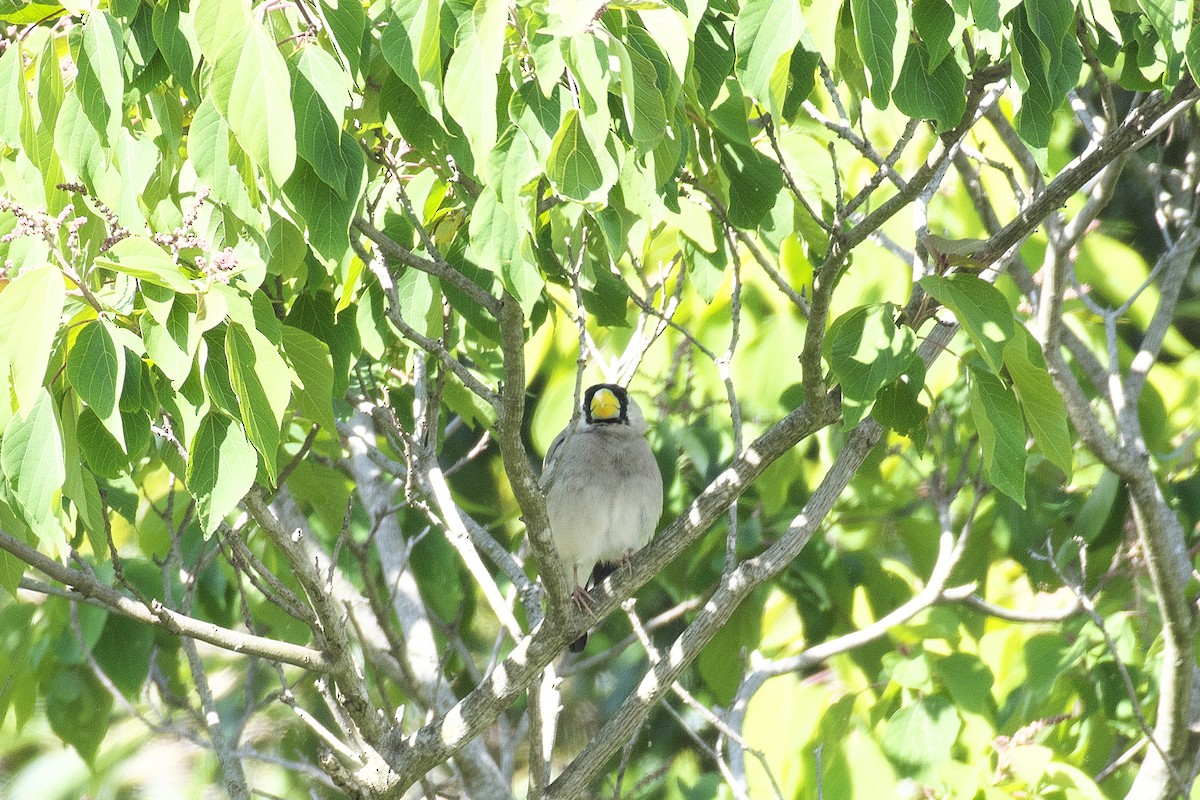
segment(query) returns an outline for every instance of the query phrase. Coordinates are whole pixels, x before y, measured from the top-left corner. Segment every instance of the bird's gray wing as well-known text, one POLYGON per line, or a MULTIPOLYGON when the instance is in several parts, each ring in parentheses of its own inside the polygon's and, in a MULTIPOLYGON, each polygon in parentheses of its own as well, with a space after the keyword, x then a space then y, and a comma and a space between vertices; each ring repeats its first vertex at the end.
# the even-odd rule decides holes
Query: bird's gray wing
POLYGON ((555 437, 547 451, 543 460, 541 476, 539 478, 539 488, 546 490, 551 482, 556 464, 560 449, 570 431, 569 425, 555 437))

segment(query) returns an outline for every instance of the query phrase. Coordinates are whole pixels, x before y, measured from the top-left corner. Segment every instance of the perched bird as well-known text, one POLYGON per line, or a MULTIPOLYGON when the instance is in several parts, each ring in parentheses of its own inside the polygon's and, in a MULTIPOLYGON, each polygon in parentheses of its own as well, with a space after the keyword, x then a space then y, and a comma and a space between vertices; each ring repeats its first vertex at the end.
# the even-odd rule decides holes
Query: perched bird
MULTIPOLYGON (((600 384, 589 387, 584 394, 581 417, 558 435, 549 448, 543 465, 542 486, 547 489, 547 508, 550 531, 573 588, 573 598, 580 608, 590 607, 586 589, 597 584, 651 540, 663 508, 662 476, 644 435, 648 428, 640 408, 623 387, 613 384, 600 384)), ((570 646, 572 652, 582 652, 587 640, 586 632, 570 646)))

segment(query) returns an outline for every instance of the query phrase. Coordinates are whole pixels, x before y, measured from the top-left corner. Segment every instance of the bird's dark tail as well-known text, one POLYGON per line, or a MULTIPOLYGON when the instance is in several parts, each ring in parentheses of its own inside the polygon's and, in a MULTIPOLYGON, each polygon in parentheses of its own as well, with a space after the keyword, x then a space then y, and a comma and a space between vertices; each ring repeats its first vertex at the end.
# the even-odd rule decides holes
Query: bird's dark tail
POLYGON ((599 561, 594 566, 591 575, 589 589, 592 589, 619 568, 621 562, 603 561, 599 561))
MULTIPOLYGON (((588 590, 592 589, 619 568, 620 562, 601 561, 596 563, 593 568, 588 585, 588 590)), ((569 646, 570 653, 581 653, 585 649, 588 639, 588 633, 584 633, 569 646)))

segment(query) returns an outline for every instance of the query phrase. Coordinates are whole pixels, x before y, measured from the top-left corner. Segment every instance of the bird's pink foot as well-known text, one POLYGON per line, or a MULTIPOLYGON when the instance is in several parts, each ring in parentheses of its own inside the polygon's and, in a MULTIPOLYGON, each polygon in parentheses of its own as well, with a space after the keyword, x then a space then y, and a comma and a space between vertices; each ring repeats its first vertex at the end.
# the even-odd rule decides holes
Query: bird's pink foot
POLYGON ((588 593, 583 587, 576 585, 572 594, 572 599, 578 610, 591 614, 593 611, 593 603, 588 593))

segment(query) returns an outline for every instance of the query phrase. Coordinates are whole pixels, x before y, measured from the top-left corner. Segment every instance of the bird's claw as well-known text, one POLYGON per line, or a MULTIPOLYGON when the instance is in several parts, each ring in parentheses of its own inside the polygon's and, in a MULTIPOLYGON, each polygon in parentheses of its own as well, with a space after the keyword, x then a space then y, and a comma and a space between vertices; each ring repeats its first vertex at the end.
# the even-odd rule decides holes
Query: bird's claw
POLYGON ((587 613, 594 616, 593 603, 587 591, 582 586, 576 585, 572 594, 572 599, 576 607, 579 611, 587 613))

